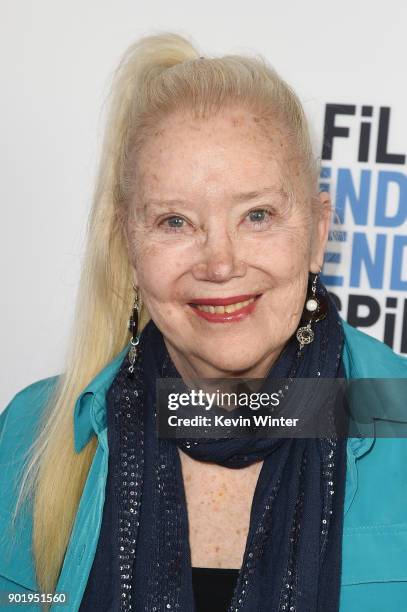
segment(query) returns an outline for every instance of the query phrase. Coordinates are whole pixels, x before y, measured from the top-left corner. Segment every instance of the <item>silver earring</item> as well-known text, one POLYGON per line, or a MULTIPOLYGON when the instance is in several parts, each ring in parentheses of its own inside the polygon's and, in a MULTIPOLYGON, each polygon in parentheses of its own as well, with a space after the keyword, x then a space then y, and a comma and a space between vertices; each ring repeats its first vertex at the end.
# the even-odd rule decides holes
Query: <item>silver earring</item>
POLYGON ((137 347, 139 343, 140 339, 140 334, 138 333, 139 319, 139 314, 141 307, 139 296, 138 288, 133 285, 133 288, 135 292, 134 304, 133 305, 132 314, 129 320, 128 326, 132 336, 130 341, 131 345, 129 353, 129 361, 130 365, 128 369, 128 375, 132 378, 134 371, 134 366, 137 355, 137 347))
POLYGON ((316 289, 318 277, 318 273, 315 275, 311 285, 311 294, 308 294, 301 319, 302 322, 307 322, 307 324, 298 328, 296 333, 296 337, 300 345, 300 350, 306 345, 313 342, 315 335, 313 330, 311 324, 325 318, 328 308, 328 304, 326 299, 324 296, 316 294, 316 289))

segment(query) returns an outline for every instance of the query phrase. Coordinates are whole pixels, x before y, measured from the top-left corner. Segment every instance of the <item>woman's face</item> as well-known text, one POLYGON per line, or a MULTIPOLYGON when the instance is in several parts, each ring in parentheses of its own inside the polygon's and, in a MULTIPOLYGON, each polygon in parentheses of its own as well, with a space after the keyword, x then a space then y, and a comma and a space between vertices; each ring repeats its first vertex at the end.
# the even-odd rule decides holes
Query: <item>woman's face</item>
POLYGON ((127 229, 135 281, 152 318, 162 333, 171 357, 182 376, 219 377, 244 376, 263 377, 298 326, 305 299, 309 271, 317 272, 321 266, 329 221, 327 213, 318 218, 312 215, 310 202, 311 192, 281 127, 264 124, 261 119, 245 110, 233 108, 206 120, 198 120, 183 112, 166 118, 147 141, 138 156, 135 171, 137 185, 131 207, 127 229))

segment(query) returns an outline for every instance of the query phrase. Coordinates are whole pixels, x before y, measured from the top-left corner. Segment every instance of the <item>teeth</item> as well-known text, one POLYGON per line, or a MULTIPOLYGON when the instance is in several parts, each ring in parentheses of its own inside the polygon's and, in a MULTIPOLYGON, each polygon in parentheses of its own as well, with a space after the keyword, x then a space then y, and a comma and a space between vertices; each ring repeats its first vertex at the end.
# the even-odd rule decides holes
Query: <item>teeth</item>
POLYGON ((210 313, 215 313, 219 314, 230 313, 243 308, 254 301, 255 297, 245 301, 232 304, 225 306, 200 305, 196 306, 199 310, 210 313))

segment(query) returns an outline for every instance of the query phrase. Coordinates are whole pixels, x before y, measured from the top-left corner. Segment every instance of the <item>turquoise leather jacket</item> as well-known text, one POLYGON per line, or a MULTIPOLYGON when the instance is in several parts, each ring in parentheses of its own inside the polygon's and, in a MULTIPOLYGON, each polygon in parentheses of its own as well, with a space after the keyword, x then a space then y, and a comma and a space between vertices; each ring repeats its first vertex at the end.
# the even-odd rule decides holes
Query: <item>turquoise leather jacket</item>
MULTIPOLYGON (((347 444, 347 467, 345 497, 340 612, 407 612, 407 438, 375 438, 373 432, 370 438, 349 438, 347 444)), ((75 448, 78 453, 94 434, 98 437, 98 444, 81 499, 56 589, 57 593, 66 593, 70 601, 64 606, 53 604, 51 610, 76 612, 79 608, 95 553, 101 523, 108 463, 105 395, 127 351, 127 347, 97 375, 77 399, 73 419, 75 448)), ((0 417, 0 591, 4 600, 5 592, 26 594, 38 591, 31 552, 32 520, 29 511, 21 519, 18 530, 18 541, 13 541, 7 534, 11 512, 16 500, 14 486, 18 471, 21 467, 24 453, 32 441, 34 426, 57 377, 53 377, 36 382, 18 393, 0 417)), ((343 359, 347 378, 407 378, 407 359, 397 355, 380 342, 353 328, 343 321, 345 340, 343 359)), ((407 399, 398 415, 392 415, 389 407, 389 417, 407 423, 407 399)), ((39 605, 27 604, 21 609, 30 611, 40 610, 39 605)), ((2 603, 0 610, 11 609, 2 603)))

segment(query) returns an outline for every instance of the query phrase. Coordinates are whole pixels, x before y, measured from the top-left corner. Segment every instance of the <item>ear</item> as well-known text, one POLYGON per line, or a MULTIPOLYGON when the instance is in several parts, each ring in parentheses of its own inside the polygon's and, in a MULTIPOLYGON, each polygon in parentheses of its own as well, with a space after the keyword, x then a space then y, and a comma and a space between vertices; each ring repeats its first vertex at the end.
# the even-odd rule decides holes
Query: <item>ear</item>
POLYGON ((324 190, 317 195, 319 202, 316 206, 315 215, 314 237, 311 248, 310 271, 315 274, 320 272, 322 270, 324 259, 324 254, 326 247, 330 225, 332 208, 330 194, 324 190))

